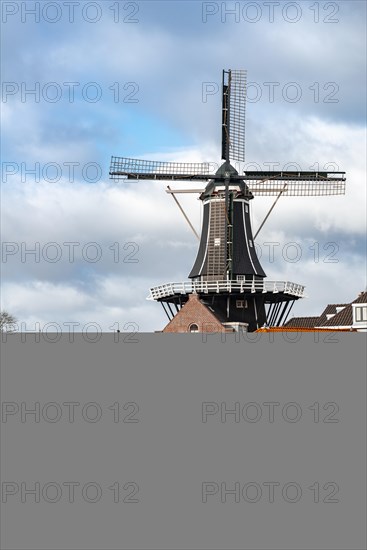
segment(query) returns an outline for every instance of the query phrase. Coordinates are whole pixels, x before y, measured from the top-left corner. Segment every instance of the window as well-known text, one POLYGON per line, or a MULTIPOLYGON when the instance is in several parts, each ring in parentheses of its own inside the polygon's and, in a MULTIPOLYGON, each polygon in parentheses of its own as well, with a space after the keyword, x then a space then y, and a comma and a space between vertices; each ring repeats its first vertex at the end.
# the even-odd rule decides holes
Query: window
POLYGON ((249 211, 249 209, 247 205, 245 205, 245 212, 248 213, 249 211))
POLYGON ((221 239, 219 238, 215 238, 214 241, 214 246, 220 246, 221 242, 221 239))
POLYGON ((189 332, 190 332, 194 333, 199 332, 199 328, 197 324, 194 323, 189 326, 189 332))
POLYGON ((237 275, 236 277, 237 281, 245 281, 245 276, 243 275, 237 275))
POLYGON ((367 321, 367 306, 360 306, 355 308, 355 318, 356 322, 367 321))
POLYGON ((250 247, 253 247, 253 241, 251 240, 249 240, 249 243, 250 247))
POLYGON ((236 308, 244 308, 244 301, 242 300, 236 300, 236 308))

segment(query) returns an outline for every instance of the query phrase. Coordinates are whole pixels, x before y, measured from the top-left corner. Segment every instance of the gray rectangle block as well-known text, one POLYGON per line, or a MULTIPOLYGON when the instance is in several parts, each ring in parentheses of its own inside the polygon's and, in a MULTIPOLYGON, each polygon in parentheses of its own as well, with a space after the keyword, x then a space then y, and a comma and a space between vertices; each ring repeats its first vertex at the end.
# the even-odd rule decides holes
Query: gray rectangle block
POLYGON ((3 335, 1 379, 1 451, 2 525, 1 548, 5 550, 46 549, 277 549, 311 550, 366 549, 366 335, 353 333, 300 333, 229 335, 113 334, 51 334, 3 335))

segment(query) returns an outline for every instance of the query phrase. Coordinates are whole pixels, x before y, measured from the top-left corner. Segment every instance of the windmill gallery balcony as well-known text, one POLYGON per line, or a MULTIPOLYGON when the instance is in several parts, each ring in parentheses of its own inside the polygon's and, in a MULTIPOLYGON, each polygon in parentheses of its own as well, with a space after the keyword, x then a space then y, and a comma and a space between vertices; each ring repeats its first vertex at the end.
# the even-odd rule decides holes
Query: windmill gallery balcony
MULTIPOLYGON (((273 295, 280 293, 289 296, 289 298, 296 299, 305 297, 305 287, 301 285, 286 281, 257 280, 252 279, 250 280, 228 280, 206 281, 188 281, 176 283, 168 283, 151 288, 150 293, 147 299, 159 301, 171 298, 194 293, 201 294, 230 294, 234 293, 243 294, 251 293, 252 294, 259 293, 273 295)), ((273 301, 273 297, 268 300, 273 301)))

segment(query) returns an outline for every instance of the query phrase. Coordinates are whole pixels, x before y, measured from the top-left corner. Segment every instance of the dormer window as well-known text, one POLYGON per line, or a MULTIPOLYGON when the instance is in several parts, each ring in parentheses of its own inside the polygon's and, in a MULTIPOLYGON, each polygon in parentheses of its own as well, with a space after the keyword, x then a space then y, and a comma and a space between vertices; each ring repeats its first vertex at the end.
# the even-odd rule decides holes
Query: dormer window
POLYGON ((367 306, 356 306, 355 309, 355 320, 356 322, 360 322, 367 321, 367 306))

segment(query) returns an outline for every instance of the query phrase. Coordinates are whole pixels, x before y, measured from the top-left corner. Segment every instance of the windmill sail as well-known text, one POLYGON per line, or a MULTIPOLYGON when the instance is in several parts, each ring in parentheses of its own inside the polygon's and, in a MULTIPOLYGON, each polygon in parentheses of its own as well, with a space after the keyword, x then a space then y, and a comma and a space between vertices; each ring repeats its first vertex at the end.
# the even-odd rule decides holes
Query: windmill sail
POLYGON ((209 163, 200 163, 166 162, 146 160, 112 156, 109 173, 111 178, 116 180, 123 179, 188 179, 200 179, 205 180, 210 177, 209 170, 209 163))
POLYGON ((245 121, 246 99, 246 90, 247 72, 243 70, 230 70, 228 71, 223 71, 222 108, 222 159, 227 161, 232 160, 243 162, 245 161, 245 121))
POLYGON ((332 172, 330 173, 322 172, 245 172, 244 179, 249 189, 254 196, 276 196, 281 192, 283 196, 319 196, 338 195, 345 194, 346 181, 345 172, 332 172))

